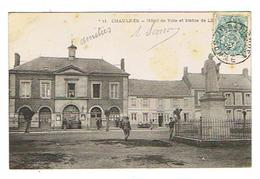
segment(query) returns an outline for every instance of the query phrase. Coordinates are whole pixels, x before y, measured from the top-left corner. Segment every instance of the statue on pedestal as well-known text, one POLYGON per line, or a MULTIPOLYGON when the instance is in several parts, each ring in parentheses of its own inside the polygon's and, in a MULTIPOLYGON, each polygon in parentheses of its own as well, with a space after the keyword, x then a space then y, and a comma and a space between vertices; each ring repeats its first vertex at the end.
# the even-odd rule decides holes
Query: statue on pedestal
POLYGON ((205 61, 204 68, 205 82, 205 88, 206 92, 218 92, 219 90, 219 82, 218 84, 219 76, 219 68, 221 63, 216 64, 213 58, 215 56, 210 53, 207 60, 205 61))

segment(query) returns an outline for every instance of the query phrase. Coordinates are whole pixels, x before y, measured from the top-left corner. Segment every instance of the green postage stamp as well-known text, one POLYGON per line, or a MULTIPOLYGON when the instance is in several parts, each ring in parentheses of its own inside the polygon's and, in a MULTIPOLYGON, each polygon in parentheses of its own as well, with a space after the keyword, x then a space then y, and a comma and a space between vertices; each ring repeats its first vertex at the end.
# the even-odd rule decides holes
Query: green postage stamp
POLYGON ((249 13, 242 13, 237 14, 231 13, 219 13, 221 14, 216 13, 214 17, 214 31, 212 45, 212 49, 215 55, 221 62, 229 64, 236 64, 244 62, 251 54, 251 38, 250 17, 249 13))

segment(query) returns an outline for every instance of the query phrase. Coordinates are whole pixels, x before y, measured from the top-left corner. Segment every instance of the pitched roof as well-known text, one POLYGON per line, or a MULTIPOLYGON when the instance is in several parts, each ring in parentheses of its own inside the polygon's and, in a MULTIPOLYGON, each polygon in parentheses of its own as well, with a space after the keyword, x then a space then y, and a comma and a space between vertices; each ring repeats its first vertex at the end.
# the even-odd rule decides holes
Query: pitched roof
POLYGON ((165 97, 165 98, 169 97, 173 97, 190 95, 190 92, 186 84, 182 81, 165 81, 147 80, 129 79, 129 94, 130 96, 147 97, 165 97))
MULTIPOLYGON (((241 74, 220 74, 219 85, 221 89, 244 90, 251 90, 251 82, 249 78, 247 78, 241 74)), ((190 83, 192 88, 199 89, 204 89, 205 87, 205 76, 200 73, 188 73, 187 77, 190 83)))
POLYGON ((41 72, 39 71, 50 72, 54 72, 60 69, 61 69, 65 68, 69 66, 73 66, 77 68, 86 73, 101 73, 114 74, 129 75, 129 74, 117 67, 109 63, 102 59, 79 58, 77 58, 73 60, 69 60, 68 58, 56 57, 38 57, 38 58, 11 69, 11 71, 36 71, 41 72))

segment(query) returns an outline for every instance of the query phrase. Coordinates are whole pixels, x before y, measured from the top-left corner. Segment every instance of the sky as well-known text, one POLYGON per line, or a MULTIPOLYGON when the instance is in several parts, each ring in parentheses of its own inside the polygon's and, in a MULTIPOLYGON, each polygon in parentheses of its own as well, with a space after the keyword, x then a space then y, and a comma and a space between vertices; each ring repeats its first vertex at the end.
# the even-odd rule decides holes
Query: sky
MULTIPOLYGON (((166 13, 9 13, 9 69, 13 68, 14 60, 14 53, 19 53, 21 57, 21 63, 24 63, 40 56, 59 57, 68 57, 68 52, 67 47, 71 45, 71 40, 77 47, 76 57, 81 58, 101 58, 114 65, 120 66, 120 60, 124 57, 126 71, 131 74, 130 78, 157 80, 177 80, 182 78, 183 73, 183 69, 186 65, 191 73, 199 73, 209 53, 212 53, 211 44, 214 31, 214 14, 209 12, 191 13, 171 13, 166 13)), ((220 73, 242 73, 242 68, 248 68, 251 73, 251 57, 244 62, 236 65, 221 64, 220 73)), ((214 58, 216 62, 219 62, 217 58, 214 58)))

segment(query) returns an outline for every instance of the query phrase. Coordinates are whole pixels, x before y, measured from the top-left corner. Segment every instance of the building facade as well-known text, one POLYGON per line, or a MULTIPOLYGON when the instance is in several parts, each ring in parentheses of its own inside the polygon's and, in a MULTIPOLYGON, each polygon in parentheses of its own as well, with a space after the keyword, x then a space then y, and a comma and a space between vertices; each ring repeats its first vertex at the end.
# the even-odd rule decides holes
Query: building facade
MULTIPOLYGON (((225 102, 226 113, 227 119, 232 120, 238 120, 238 121, 243 119, 243 111, 247 112, 246 113, 246 119, 251 120, 251 79, 248 73, 248 69, 244 68, 241 74, 220 74, 219 79, 219 84, 220 90, 223 94, 226 99, 225 102)), ((198 120, 201 116, 200 98, 204 95, 205 91, 205 79, 203 69, 202 67, 201 73, 189 73, 187 67, 185 67, 183 77, 182 79, 191 91, 191 95, 194 96, 194 105, 193 103, 194 113, 193 118, 198 120)))
MULTIPOLYGON (((159 81, 143 80, 129 79, 129 87, 128 114, 133 125, 137 125, 139 123, 149 123, 153 119, 155 125, 161 127, 167 126, 169 122, 169 118, 173 116, 173 111, 177 108, 182 109, 181 116, 181 120, 184 121, 191 119, 199 120, 201 116, 200 98, 205 94, 205 78, 203 74, 203 68, 201 73, 189 73, 187 68, 185 66, 182 80, 178 81, 159 81)), ((226 112, 226 116, 228 120, 233 120, 240 121, 244 119, 243 112, 246 111, 246 120, 251 120, 251 80, 247 69, 243 69, 242 74, 220 74, 219 84, 220 86, 220 90, 226 98, 225 104, 226 112)))
POLYGON ((32 111, 35 113, 32 118, 31 126, 45 129, 58 128, 62 127, 62 123, 64 119, 69 120, 80 120, 82 127, 95 127, 97 118, 105 119, 105 111, 109 109, 112 120, 128 114, 128 78, 129 74, 124 71, 124 59, 121 60, 121 69, 114 66, 101 59, 76 58, 76 47, 72 44, 68 49, 69 54, 67 58, 47 57, 40 57, 24 64, 20 65, 20 56, 15 53, 15 67, 9 71, 9 101, 10 127, 20 128, 24 128, 25 124, 23 116, 23 111, 32 111))
POLYGON ((170 121, 170 117, 173 117, 173 112, 176 108, 183 109, 181 114, 183 120, 188 120, 193 112, 193 108, 194 98, 191 96, 190 91, 187 86, 183 81, 159 81, 145 80, 129 79, 129 86, 128 115, 130 119, 131 124, 135 126, 139 123, 150 123, 151 120, 155 126, 162 127, 168 126, 168 124, 170 121))

